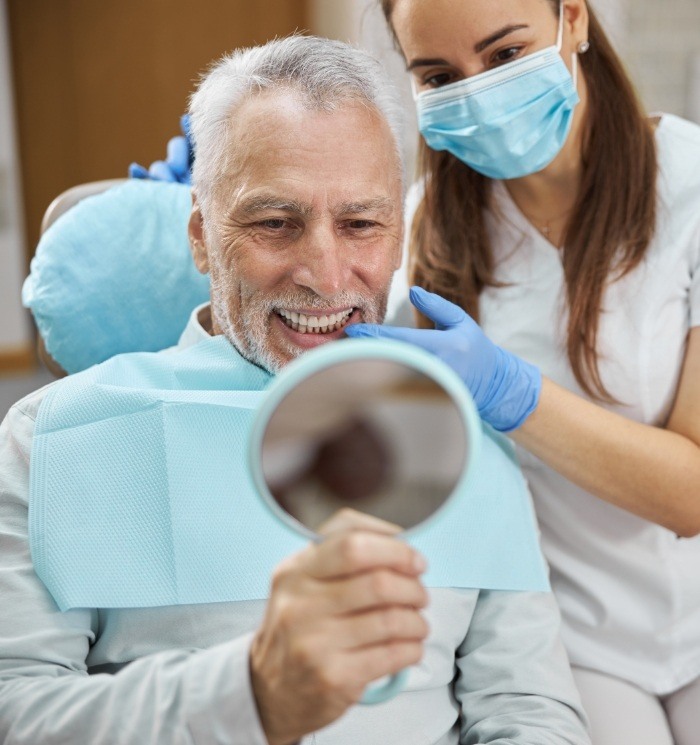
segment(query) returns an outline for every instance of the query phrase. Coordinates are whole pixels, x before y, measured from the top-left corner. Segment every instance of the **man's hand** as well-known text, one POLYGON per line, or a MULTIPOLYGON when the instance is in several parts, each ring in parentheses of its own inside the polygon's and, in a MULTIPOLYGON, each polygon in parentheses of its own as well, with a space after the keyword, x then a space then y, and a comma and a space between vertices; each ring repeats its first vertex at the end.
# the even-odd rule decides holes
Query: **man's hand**
POLYGON ((265 618, 254 639, 250 659, 252 684, 262 724, 270 745, 285 745, 336 720, 351 706, 359 701, 368 683, 419 662, 429 628, 419 611, 427 605, 428 596, 418 577, 425 570, 425 561, 414 549, 391 535, 398 530, 386 522, 345 510, 326 524, 324 542, 312 545, 282 562, 275 572, 265 618))

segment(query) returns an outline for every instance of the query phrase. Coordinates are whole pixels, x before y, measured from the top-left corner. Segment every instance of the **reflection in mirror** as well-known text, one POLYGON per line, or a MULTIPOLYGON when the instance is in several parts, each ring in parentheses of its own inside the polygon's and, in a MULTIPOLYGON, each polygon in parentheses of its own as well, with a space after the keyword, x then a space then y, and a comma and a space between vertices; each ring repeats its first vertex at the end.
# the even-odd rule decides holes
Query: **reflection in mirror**
POLYGON ((349 507, 391 522, 407 530, 427 519, 450 497, 463 472, 467 457, 467 436, 462 414, 450 395, 431 378, 409 366, 385 359, 360 359, 334 364, 305 378, 284 397, 269 419, 262 440, 262 472, 269 493, 281 509, 307 528, 317 532, 320 525, 340 509, 349 507))

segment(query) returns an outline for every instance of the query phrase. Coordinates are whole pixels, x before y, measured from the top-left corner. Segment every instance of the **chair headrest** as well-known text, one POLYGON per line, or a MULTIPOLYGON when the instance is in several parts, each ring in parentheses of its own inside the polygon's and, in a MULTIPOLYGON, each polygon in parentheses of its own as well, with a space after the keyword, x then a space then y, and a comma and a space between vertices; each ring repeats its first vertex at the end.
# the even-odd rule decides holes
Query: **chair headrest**
POLYGON ((176 344, 192 310, 209 299, 209 278, 200 274, 194 265, 188 246, 187 224, 191 208, 190 188, 183 184, 131 180, 97 195, 86 198, 60 217, 42 236, 22 291, 23 304, 31 310, 47 351, 66 372, 74 373, 123 352, 157 351, 176 344))

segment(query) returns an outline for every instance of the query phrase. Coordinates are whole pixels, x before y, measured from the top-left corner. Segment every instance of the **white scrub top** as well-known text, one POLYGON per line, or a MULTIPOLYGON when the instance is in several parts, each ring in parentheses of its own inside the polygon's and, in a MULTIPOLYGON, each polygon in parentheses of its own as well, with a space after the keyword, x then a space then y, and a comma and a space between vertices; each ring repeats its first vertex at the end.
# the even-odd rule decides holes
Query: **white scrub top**
MULTIPOLYGON (((518 452, 532 491, 541 528, 543 548, 551 567, 553 587, 564 618, 564 638, 572 663, 624 678, 657 695, 674 691, 700 675, 700 537, 680 540, 674 533, 613 506, 585 492, 523 449, 518 452)), ((700 325, 700 127, 665 114, 656 131, 659 163, 657 231, 642 265, 610 286, 605 294, 598 336, 600 373, 607 390, 622 404, 607 407, 642 423, 663 427, 668 417, 678 384, 689 328, 700 325)), ((502 183, 494 183, 494 209, 485 216, 497 263, 496 279, 510 285, 483 291, 480 302, 481 324, 486 334, 497 344, 535 364, 553 381, 585 397, 572 374, 565 351, 566 318, 565 287, 560 254, 521 214, 502 183)), ((395 284, 390 305, 393 323, 406 322, 406 308, 398 299, 407 287, 401 277, 395 284)), ((419 188, 409 194, 408 221, 420 198, 419 188)))

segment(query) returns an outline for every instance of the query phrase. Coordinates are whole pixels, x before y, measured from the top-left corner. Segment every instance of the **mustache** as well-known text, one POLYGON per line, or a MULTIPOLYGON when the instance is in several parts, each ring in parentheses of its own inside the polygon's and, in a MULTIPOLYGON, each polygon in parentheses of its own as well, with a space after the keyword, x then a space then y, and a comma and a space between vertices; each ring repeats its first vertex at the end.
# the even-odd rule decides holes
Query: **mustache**
POLYGON ((301 307, 311 310, 321 311, 339 308, 356 308, 361 309, 372 306, 378 300, 374 296, 357 292, 342 291, 330 298, 321 297, 312 291, 296 290, 284 292, 274 296, 267 296, 254 304, 263 311, 272 312, 284 309, 297 308, 301 307))

